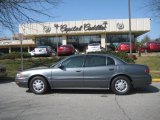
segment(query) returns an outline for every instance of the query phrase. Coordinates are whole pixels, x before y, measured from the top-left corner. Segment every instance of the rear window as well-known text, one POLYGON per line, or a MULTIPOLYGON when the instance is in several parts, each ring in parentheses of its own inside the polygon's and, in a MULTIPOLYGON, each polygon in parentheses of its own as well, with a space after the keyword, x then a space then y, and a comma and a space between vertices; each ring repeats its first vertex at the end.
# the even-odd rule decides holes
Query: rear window
POLYGON ((47 48, 47 46, 38 46, 35 48, 47 48))
POLYGON ((94 44, 90 44, 87 46, 99 46, 101 44, 97 43, 92 43, 94 44))
POLYGON ((35 48, 35 51, 45 51, 47 49, 45 48, 35 48))
POLYGON ((75 46, 71 45, 62 45, 59 47, 72 47, 73 48, 75 46))

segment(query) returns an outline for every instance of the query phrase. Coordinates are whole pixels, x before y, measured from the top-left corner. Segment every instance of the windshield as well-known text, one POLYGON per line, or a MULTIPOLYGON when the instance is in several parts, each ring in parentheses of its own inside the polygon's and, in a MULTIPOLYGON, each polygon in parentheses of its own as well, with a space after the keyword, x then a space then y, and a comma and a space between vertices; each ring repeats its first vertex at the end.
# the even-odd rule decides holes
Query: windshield
POLYGON ((62 58, 64 57, 61 58, 56 62, 51 65, 50 68, 54 67, 60 63, 62 63, 60 62, 66 59, 67 58, 62 58))

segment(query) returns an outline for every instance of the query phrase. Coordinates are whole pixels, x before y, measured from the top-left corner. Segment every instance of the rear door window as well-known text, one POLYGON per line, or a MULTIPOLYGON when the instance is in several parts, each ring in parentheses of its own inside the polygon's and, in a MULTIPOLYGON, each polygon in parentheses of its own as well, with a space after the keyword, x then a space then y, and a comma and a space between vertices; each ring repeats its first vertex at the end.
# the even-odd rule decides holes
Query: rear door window
POLYGON ((107 57, 107 65, 115 65, 115 63, 114 59, 110 58, 112 57, 107 57))
POLYGON ((91 67, 102 66, 106 66, 106 57, 104 56, 90 55, 89 54, 86 58, 85 67, 91 67))

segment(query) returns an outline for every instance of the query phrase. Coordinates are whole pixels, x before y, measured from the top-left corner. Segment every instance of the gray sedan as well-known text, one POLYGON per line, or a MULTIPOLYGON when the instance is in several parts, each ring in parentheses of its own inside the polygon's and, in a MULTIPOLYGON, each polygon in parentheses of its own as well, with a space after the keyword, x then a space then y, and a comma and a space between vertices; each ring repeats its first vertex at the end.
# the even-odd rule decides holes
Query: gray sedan
POLYGON ((46 93, 48 89, 79 88, 77 89, 83 88, 88 89, 86 88, 111 89, 115 94, 122 95, 127 94, 130 92, 131 88, 144 87, 148 86, 151 82, 152 79, 149 73, 149 69, 147 66, 143 65, 133 64, 129 64, 120 59, 116 57, 111 55, 101 54, 89 54, 85 55, 76 55, 70 56, 49 67, 42 67, 34 68, 22 71, 23 72, 18 72, 15 79, 16 83, 21 87, 25 87, 30 89, 33 93, 37 94, 41 94, 46 93))

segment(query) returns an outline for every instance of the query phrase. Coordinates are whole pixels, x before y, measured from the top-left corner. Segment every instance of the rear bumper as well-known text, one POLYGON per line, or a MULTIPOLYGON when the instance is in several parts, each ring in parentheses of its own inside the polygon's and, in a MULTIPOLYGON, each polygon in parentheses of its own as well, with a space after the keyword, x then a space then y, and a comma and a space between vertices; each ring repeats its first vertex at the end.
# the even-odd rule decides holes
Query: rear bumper
POLYGON ((35 57, 38 56, 36 57, 41 56, 49 56, 49 54, 34 54, 35 57))
POLYGON ((132 81, 133 85, 134 88, 138 88, 148 86, 152 83, 152 79, 151 75, 146 75, 148 76, 139 77, 141 78, 136 78, 132 81))
POLYGON ((64 55, 69 54, 73 54, 73 52, 71 51, 62 51, 58 52, 58 55, 64 55))
POLYGON ((88 50, 87 48, 86 52, 88 53, 89 52, 100 52, 103 51, 98 49, 96 50, 88 50))

